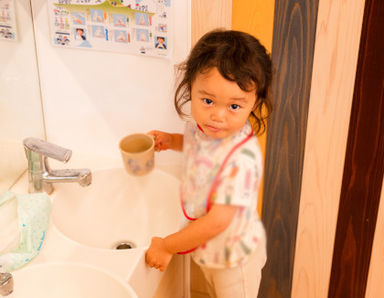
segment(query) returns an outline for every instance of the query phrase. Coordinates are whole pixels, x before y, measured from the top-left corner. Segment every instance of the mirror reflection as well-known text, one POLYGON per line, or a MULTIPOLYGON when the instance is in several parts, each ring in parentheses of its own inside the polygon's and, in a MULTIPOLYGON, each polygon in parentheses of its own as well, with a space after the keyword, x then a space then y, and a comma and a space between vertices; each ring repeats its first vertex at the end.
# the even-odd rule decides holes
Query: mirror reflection
POLYGON ((10 188, 26 169, 27 165, 22 142, 25 137, 32 136, 40 138, 45 137, 37 66, 31 7, 30 0, 0 0, 0 29, 3 33, 0 38, 1 53, 0 58, 0 102, 0 191, 10 188))

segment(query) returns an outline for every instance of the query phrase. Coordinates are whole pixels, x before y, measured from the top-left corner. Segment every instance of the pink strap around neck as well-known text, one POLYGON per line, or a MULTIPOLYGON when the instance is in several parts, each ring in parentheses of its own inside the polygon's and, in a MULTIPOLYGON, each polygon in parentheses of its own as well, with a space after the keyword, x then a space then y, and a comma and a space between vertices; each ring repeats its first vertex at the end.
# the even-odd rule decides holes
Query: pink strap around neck
POLYGON ((200 131, 204 133, 203 129, 201 127, 198 123, 196 123, 198 128, 199 128, 200 131))
MULTIPOLYGON (((211 203, 214 192, 216 189, 219 183, 219 179, 220 175, 229 159, 231 156, 235 151, 249 140, 251 139, 253 135, 253 131, 251 131, 251 133, 245 138, 234 146, 226 156, 219 169, 216 175, 209 192, 208 195, 206 208, 206 212, 208 213, 211 207, 211 203)), ((191 221, 198 219, 199 218, 195 218, 188 216, 183 203, 181 191, 180 193, 181 205, 183 213, 186 218, 191 221)), ((197 247, 190 250, 182 252, 178 252, 178 254, 186 254, 192 252, 197 249, 197 247)))

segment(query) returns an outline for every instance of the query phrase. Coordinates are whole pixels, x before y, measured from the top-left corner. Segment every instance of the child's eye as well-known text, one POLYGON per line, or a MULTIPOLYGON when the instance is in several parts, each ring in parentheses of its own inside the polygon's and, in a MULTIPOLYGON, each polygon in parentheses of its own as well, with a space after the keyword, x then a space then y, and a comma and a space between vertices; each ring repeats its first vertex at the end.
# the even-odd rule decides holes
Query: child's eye
POLYGON ((213 101, 209 99, 205 98, 203 100, 204 103, 209 105, 213 104, 213 101))
POLYGON ((240 109, 240 106, 236 104, 231 104, 230 107, 231 110, 236 110, 240 109))

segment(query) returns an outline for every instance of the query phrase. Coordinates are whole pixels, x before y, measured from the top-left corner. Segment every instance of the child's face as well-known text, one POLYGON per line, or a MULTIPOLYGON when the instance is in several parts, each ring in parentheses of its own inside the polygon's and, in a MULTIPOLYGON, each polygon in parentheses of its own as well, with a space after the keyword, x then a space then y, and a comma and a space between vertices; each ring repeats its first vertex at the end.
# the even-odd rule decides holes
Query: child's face
POLYGON ((225 79, 219 72, 215 66, 206 72, 197 74, 195 80, 192 84, 191 97, 191 112, 194 119, 201 127, 206 135, 218 139, 227 137, 232 135, 239 131, 245 124, 255 105, 256 99, 256 89, 249 92, 243 91, 236 82, 232 82, 225 79))

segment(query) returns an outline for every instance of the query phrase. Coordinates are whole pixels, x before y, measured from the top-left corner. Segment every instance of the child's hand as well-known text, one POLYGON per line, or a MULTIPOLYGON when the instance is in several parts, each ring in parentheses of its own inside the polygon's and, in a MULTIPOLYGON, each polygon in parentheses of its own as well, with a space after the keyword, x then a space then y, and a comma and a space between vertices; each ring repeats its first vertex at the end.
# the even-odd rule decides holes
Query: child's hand
POLYGON ((155 151, 160 151, 170 149, 172 149, 173 141, 172 135, 168 133, 160 131, 154 130, 147 133, 149 134, 153 136, 154 136, 155 144, 155 151))
POLYGON ((146 263, 151 267, 158 269, 163 272, 166 268, 171 260, 173 254, 169 252, 166 248, 165 244, 164 239, 163 239, 159 237, 153 237, 149 248, 146 253, 146 263))

